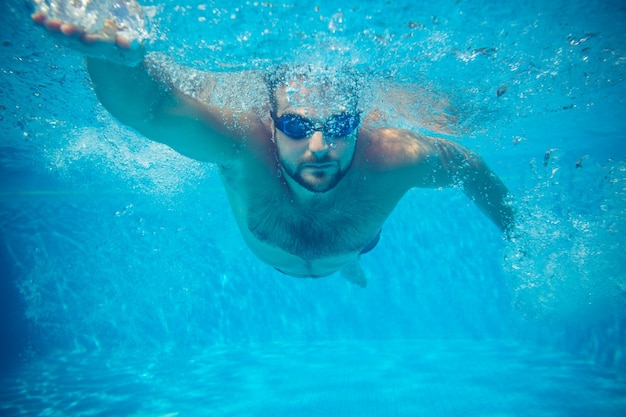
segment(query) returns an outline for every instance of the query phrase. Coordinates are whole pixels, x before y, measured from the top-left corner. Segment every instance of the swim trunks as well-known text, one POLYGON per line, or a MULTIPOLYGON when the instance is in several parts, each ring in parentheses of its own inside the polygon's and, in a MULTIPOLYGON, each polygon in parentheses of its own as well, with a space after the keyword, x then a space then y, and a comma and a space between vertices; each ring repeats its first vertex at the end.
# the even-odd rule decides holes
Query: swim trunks
POLYGON ((369 252, 375 248, 379 241, 382 230, 381 228, 376 236, 369 244, 365 246, 359 254, 362 255, 369 252))

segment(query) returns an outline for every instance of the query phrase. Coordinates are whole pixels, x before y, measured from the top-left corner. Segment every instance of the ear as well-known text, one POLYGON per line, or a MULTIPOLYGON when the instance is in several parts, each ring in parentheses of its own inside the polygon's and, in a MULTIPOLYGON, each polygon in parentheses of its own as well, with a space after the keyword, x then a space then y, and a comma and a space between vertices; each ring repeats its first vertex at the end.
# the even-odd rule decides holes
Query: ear
POLYGON ((271 139, 273 143, 276 143, 275 137, 276 133, 275 123, 271 111, 268 111, 267 115, 266 122, 271 133, 271 139))

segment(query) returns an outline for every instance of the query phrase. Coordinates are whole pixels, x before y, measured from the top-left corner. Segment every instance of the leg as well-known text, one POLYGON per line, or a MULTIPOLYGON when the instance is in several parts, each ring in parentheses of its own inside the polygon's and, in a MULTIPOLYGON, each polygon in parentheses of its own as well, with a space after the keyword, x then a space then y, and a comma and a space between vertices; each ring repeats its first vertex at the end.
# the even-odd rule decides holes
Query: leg
POLYGON ((365 274, 363 270, 359 264, 359 257, 342 268, 340 271, 341 276, 348 281, 361 287, 365 288, 367 284, 367 280, 365 274))

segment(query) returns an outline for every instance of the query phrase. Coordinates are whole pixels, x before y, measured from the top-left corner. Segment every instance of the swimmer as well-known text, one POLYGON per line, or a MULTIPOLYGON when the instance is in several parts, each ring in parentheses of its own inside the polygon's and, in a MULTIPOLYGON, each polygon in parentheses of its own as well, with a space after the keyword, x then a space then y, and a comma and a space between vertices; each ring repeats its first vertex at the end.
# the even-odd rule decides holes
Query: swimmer
MULTIPOLYGON (((111 18, 98 33, 87 33, 76 25, 60 21, 37 11, 32 19, 72 43, 85 54, 87 69, 96 95, 107 110, 120 121, 152 140, 166 144, 182 154, 217 166, 239 229, 250 250, 261 260, 283 273, 295 277, 324 277, 339 271, 347 280, 364 287, 367 281, 358 259, 377 244, 384 223, 404 194, 414 187, 456 187, 462 190, 500 230, 506 233, 512 229, 514 218, 506 187, 477 154, 452 141, 426 136, 413 131, 375 123, 377 111, 361 112, 358 99, 366 86, 349 70, 329 68, 324 71, 313 70, 311 66, 281 66, 266 74, 252 71, 238 74, 202 73, 194 70, 193 77, 182 77, 167 71, 169 63, 160 56, 146 53, 138 40, 125 37, 128 33, 111 18), (255 97, 262 97, 261 104, 244 111, 232 104, 232 95, 219 93, 244 90, 255 97)), ((138 14, 142 9, 132 0, 124 0, 138 14)))

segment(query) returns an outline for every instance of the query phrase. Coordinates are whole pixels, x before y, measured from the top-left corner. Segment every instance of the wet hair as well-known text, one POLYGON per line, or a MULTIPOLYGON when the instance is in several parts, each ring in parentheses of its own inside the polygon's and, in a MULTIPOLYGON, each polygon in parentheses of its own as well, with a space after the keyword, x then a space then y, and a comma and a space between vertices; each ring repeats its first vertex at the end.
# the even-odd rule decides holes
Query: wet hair
POLYGON ((352 68, 344 66, 340 67, 316 66, 309 64, 292 65, 288 64, 282 64, 272 68, 266 73, 265 82, 268 90, 271 109, 273 114, 277 112, 278 104, 276 98, 276 91, 283 86, 287 86, 290 82, 295 80, 312 85, 324 91, 332 89, 334 92, 339 93, 342 98, 347 100, 346 104, 351 111, 357 111, 358 107, 360 86, 360 77, 358 72, 352 68))

